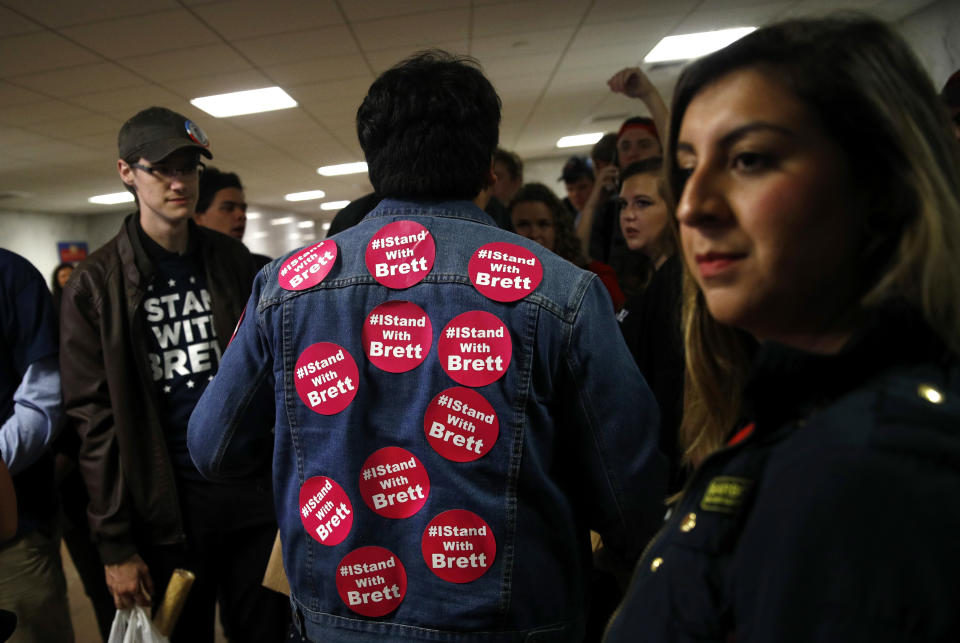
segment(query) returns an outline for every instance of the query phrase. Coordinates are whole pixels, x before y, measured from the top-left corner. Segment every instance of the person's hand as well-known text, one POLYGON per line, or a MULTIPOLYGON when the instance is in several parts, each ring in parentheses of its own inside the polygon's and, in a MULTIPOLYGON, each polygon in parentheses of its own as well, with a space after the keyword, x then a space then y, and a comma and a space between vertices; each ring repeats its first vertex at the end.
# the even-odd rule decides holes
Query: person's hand
POLYGON ((612 92, 624 94, 629 97, 645 100, 655 91, 655 87, 643 71, 638 67, 630 67, 621 70, 612 76, 607 82, 612 92))
POLYGON ((604 190, 610 192, 617 190, 617 183, 619 175, 619 169, 614 165, 609 165, 598 172, 595 181, 595 189, 600 190, 604 190))
POLYGON ((114 598, 115 605, 119 609, 129 608, 136 604, 146 607, 150 606, 153 586, 147 565, 138 554, 134 555, 122 563, 111 565, 105 565, 106 583, 114 598))

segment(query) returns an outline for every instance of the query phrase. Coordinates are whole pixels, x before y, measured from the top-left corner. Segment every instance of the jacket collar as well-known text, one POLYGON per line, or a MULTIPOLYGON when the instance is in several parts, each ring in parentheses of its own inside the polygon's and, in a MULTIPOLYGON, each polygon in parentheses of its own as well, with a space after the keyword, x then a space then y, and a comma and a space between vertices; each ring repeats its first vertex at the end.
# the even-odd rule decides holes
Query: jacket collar
MULTIPOLYGON (((124 276, 129 283, 137 288, 145 287, 155 271, 154 260, 161 258, 164 254, 172 255, 147 236, 139 222, 139 212, 135 211, 127 216, 124 220, 122 232, 118 237, 118 249, 122 262, 124 276), (147 248, 148 243, 155 247, 147 248)), ((189 220, 187 224, 189 228, 188 243, 186 253, 195 256, 202 253, 206 240, 201 228, 193 220, 189 220)))
POLYGON ((863 328, 835 355, 813 354, 771 342, 766 343, 759 348, 744 393, 744 419, 755 421, 758 429, 777 427, 790 420, 802 418, 894 366, 931 362, 946 362, 951 359, 949 351, 919 314, 902 305, 889 305, 874 313, 863 328))
POLYGON ((381 218, 401 216, 432 216, 463 219, 496 227, 495 221, 475 204, 469 201, 406 201, 391 199, 384 199, 363 219, 381 218))

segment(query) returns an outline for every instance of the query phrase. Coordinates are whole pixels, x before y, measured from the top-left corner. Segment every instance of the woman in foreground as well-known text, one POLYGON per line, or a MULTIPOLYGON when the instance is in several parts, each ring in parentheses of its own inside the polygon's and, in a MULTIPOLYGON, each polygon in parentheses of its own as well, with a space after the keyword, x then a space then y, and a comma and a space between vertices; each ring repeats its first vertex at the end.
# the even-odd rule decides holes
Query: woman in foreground
POLYGON ((695 471, 668 521, 639 562, 630 589, 607 631, 607 641, 855 641, 960 641, 960 414, 960 152, 930 81, 904 42, 882 23, 862 18, 793 21, 761 29, 686 69, 678 84, 672 110, 667 174, 678 202, 676 219, 685 266, 684 316, 687 375, 682 435, 695 471))

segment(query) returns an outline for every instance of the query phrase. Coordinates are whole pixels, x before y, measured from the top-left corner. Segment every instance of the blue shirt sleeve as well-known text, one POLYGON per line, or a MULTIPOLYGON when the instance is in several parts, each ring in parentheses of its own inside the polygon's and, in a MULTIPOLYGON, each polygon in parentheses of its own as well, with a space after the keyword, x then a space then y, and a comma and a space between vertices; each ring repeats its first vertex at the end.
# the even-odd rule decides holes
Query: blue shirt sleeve
POLYGON ((60 378, 57 356, 50 356, 41 359, 30 365, 13 396, 14 412, 0 428, 0 455, 9 468, 11 475, 15 475, 36 461, 56 436, 62 424, 62 404, 60 378))

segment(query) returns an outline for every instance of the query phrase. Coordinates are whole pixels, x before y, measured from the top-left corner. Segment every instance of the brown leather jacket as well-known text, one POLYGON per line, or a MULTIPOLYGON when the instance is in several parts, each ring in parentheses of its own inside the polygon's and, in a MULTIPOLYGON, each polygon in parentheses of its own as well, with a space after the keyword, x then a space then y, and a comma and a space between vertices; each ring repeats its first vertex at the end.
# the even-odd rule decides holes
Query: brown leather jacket
MULTIPOLYGON (((137 552, 137 544, 172 544, 185 540, 173 471, 158 413, 154 386, 147 360, 146 328, 140 319, 140 309, 154 268, 140 243, 133 214, 127 217, 119 233, 80 265, 63 291, 61 314, 61 375, 68 430, 76 430, 82 441, 78 463, 90 496, 88 516, 104 565, 122 562, 137 552)), ((212 300, 214 323, 221 350, 225 348, 249 296, 257 267, 249 251, 239 241, 190 223, 191 243, 198 242, 212 300)))

